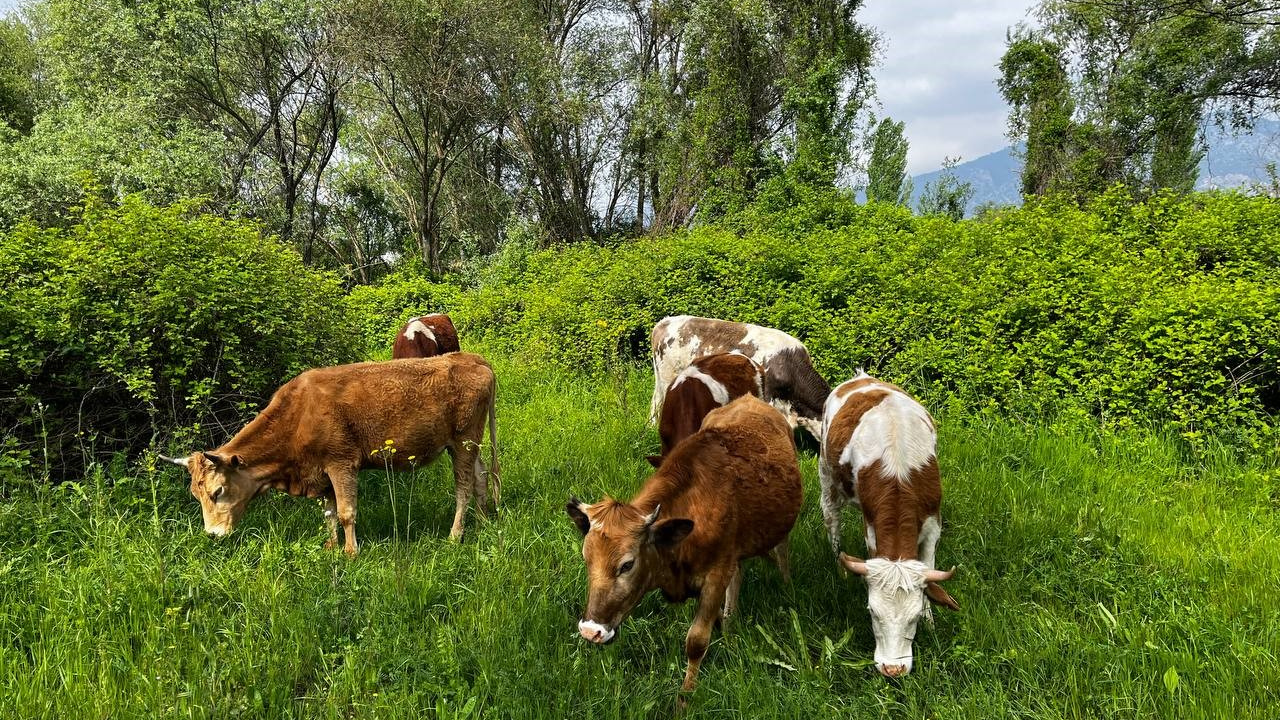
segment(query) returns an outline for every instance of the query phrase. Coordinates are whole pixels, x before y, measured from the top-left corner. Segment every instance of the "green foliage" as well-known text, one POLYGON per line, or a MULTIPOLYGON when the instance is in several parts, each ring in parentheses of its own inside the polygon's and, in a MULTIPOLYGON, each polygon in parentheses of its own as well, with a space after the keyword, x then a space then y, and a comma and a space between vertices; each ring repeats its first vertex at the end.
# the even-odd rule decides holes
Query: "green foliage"
POLYGON ((14 390, 0 408, 6 428, 19 427, 19 439, 48 448, 53 474, 76 464, 72 448, 84 455, 139 448, 155 436, 165 437, 193 422, 236 424, 266 399, 283 380, 309 367, 352 360, 355 343, 340 313, 341 289, 333 276, 303 268, 296 253, 249 225, 198 214, 193 206, 154 207, 131 195, 117 208, 90 201, 75 224, 62 230, 23 223, 0 237, 0 385, 14 390))
POLYGON ((0 18, 0 127, 7 126, 21 132, 29 131, 36 113, 37 90, 36 85, 36 52, 28 27, 16 15, 0 18))
POLYGON ((1096 417, 1109 424, 1167 423, 1190 438, 1236 433, 1243 444, 1266 441, 1280 405, 1275 389, 1280 340, 1280 207, 1270 200, 1232 195, 1160 196, 1141 203, 1116 190, 1084 209, 1056 199, 988 213, 982 220, 955 222, 940 216, 914 217, 903 207, 832 202, 830 213, 799 206, 786 215, 751 215, 740 234, 724 227, 706 227, 614 247, 584 247, 503 256, 477 288, 464 294, 453 316, 468 340, 479 335, 523 355, 576 368, 602 369, 620 361, 645 361, 652 324, 665 315, 687 313, 755 322, 787 330, 805 340, 823 375, 836 382, 862 367, 903 382, 938 409, 1044 418, 1070 413, 1096 417))
POLYGON ((868 182, 866 191, 868 200, 903 205, 908 205, 912 194, 912 180, 907 174, 907 156, 909 145, 904 134, 904 122, 894 122, 891 118, 884 118, 876 125, 871 138, 871 153, 867 168, 868 182))
POLYGON ((942 173, 933 181, 927 183, 918 202, 919 212, 923 215, 941 215, 958 221, 965 217, 969 202, 974 192, 971 183, 961 182, 954 173, 954 168, 959 162, 959 158, 945 158, 942 173))
POLYGON ((456 285, 433 282, 425 278, 422 267, 407 269, 384 278, 375 285, 356 286, 345 298, 343 312, 349 323, 353 323, 363 350, 363 358, 389 357, 396 333, 412 317, 435 312, 454 313, 460 305, 462 292, 456 285))

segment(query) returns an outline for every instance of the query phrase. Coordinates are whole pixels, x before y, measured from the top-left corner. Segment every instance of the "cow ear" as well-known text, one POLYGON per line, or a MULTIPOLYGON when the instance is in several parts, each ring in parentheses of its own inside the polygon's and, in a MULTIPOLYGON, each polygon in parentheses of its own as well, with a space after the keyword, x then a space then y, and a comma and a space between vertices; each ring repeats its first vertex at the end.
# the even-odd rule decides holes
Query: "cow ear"
POLYGON ((590 520, 585 511, 586 506, 577 498, 571 496, 565 507, 567 513, 573 521, 584 537, 590 531, 590 520))
POLYGON ((658 549, 666 549, 674 546, 686 538, 693 530, 695 524, 692 520, 684 518, 674 518, 654 524, 649 531, 650 540, 658 549))
POLYGON ((654 469, 659 468, 663 460, 662 456, 658 455, 650 455, 645 457, 646 459, 654 469))
POLYGON ((931 602, 944 606, 954 611, 959 611, 960 608, 958 604, 940 584, 933 582, 927 582, 925 588, 926 595, 931 602))
POLYGON ((206 451, 201 454, 210 462, 217 467, 221 468, 225 468, 233 470, 237 469, 243 465, 243 458, 237 454, 233 454, 227 457, 211 452, 206 451))

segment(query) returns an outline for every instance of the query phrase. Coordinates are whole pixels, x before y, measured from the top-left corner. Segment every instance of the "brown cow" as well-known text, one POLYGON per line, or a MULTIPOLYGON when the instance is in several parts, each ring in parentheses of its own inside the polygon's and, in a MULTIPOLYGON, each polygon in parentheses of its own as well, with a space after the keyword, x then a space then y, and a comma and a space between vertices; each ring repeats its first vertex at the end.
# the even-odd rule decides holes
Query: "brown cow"
POLYGON ((798 339, 780 330, 749 324, 694 316, 682 315, 663 318, 651 331, 651 348, 655 382, 649 421, 657 422, 664 400, 665 392, 677 375, 699 357, 735 351, 745 355, 762 367, 765 375, 764 396, 792 422, 805 428, 820 443, 823 405, 831 388, 813 366, 807 349, 798 339))
POLYGON ((666 392, 659 422, 659 433, 661 440, 661 455, 646 457, 655 469, 677 444, 697 431, 710 411, 744 395, 762 396, 764 384, 763 370, 754 361, 738 353, 724 353, 698 358, 674 379, 666 392))
POLYGON ((426 464, 446 449, 452 458, 457 504, 450 538, 461 539, 465 511, 474 490, 480 511, 485 514, 487 473, 496 507, 500 495, 495 416, 496 381, 492 369, 482 357, 462 352, 439 357, 382 363, 370 362, 315 369, 301 374, 278 389, 266 408, 227 443, 212 451, 194 452, 187 458, 160 458, 189 469, 191 493, 201 502, 206 532, 220 536, 230 533, 252 499, 269 488, 311 498, 323 497, 330 538, 325 547, 336 546, 338 524, 343 526, 346 554, 354 556, 358 548, 355 529, 358 470, 391 466, 402 471, 426 464), (480 455, 486 417, 489 425, 491 472, 486 473, 480 455))
POLYGON ((584 536, 583 553, 588 572, 588 603, 578 628, 583 638, 599 645, 613 640, 621 623, 646 593, 657 588, 670 603, 698 596, 697 610, 686 640, 687 669, 681 692, 692 692, 715 619, 732 616, 741 582, 741 560, 769 553, 784 570, 788 535, 802 503, 802 488, 791 428, 780 413, 754 396, 744 396, 708 414, 699 431, 677 446, 629 503, 608 498, 589 506, 572 497, 565 509, 584 536))
POLYGON ((955 569, 945 572, 935 570, 935 553, 941 530, 940 507, 942 493, 936 455, 935 423, 925 408, 899 387, 863 373, 836 388, 826 403, 823 426, 825 440, 820 457, 821 505, 832 548, 843 567, 866 578, 873 631, 876 639, 875 662, 880 672, 889 678, 909 674, 913 664, 912 643, 920 616, 932 619, 927 599, 958 611, 957 602, 938 584, 951 577, 955 569), (863 561, 840 552, 840 509, 851 501, 860 505, 864 521, 868 560, 863 561))
POLYGON ((455 328, 448 315, 440 313, 435 313, 413 318, 402 327, 394 342, 392 355, 392 359, 417 358, 426 358, 460 351, 459 339, 455 328))

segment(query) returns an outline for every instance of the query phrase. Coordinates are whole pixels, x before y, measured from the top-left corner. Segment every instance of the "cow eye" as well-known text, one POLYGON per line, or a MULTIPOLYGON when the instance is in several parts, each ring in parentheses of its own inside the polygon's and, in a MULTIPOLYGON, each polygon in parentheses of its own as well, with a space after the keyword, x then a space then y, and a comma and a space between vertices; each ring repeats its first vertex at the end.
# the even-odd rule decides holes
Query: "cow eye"
POLYGON ((619 575, 625 574, 633 569, 634 565, 634 560, 628 560, 619 566, 617 573, 619 575))
POLYGON ((210 495, 212 501, 217 502, 219 498, 223 493, 225 489, 225 486, 220 486, 215 488, 210 495))

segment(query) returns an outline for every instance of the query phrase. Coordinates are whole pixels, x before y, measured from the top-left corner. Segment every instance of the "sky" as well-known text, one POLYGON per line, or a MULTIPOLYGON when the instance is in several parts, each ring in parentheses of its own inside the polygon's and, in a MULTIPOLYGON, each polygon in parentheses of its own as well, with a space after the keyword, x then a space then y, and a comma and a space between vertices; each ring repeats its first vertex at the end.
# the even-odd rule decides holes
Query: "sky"
POLYGON ((936 0, 867 0, 857 19, 881 33, 881 59, 874 71, 881 116, 904 122, 909 147, 908 172, 913 175, 938 169, 946 156, 972 160, 1007 146, 1007 107, 996 88, 997 65, 1005 47, 1006 29, 1029 19, 1028 11, 1035 3, 1024 0, 975 0, 959 3, 936 0))

